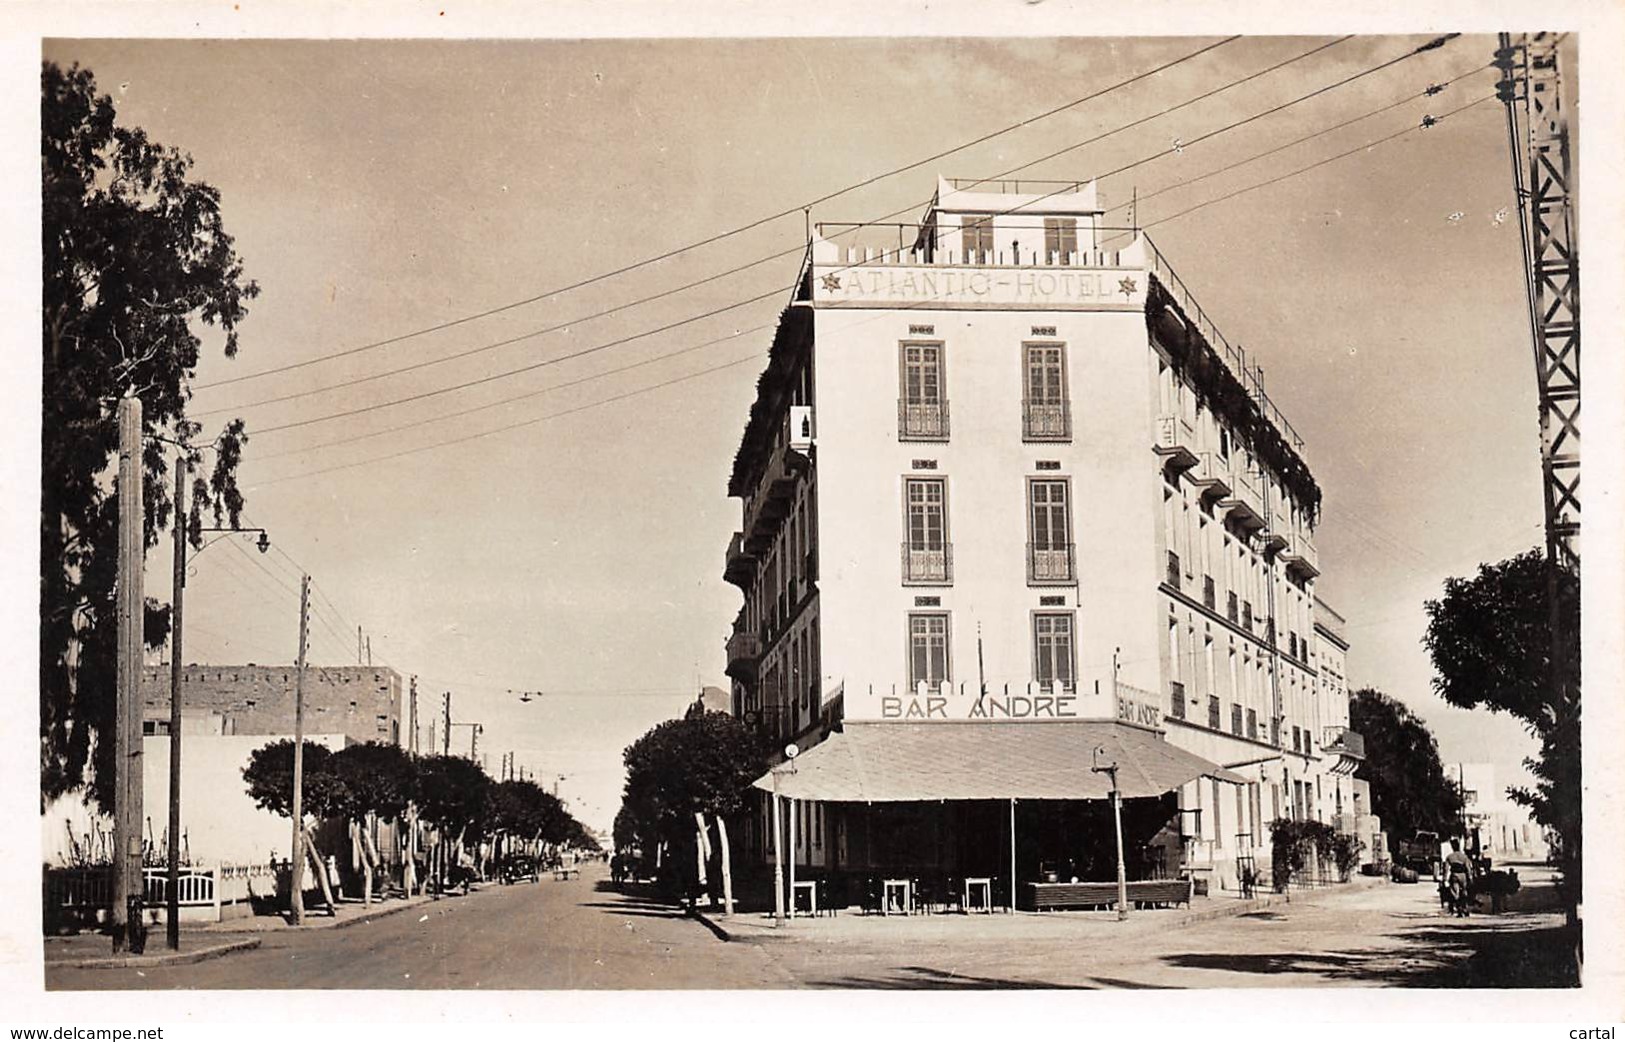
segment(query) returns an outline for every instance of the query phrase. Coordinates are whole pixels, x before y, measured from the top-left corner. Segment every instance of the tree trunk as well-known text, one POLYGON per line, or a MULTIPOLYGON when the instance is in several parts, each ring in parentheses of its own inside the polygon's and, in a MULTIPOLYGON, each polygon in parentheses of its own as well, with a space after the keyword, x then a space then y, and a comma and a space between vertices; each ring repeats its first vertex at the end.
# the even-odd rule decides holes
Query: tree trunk
POLYGON ((363 879, 363 905, 369 907, 372 902, 373 878, 373 870, 372 863, 365 848, 365 823, 351 821, 350 836, 352 848, 352 866, 360 869, 363 879))
POLYGON ((709 845, 703 815, 696 811, 696 864, 697 870, 695 900, 696 909, 702 899, 706 907, 710 907, 711 902, 708 890, 707 862, 709 845))
POLYGON ((314 874, 319 883, 329 915, 336 915, 336 907, 325 864, 316 845, 313 830, 306 826, 304 831, 307 856, 314 865, 314 874))
POLYGON ((371 904, 371 893, 374 882, 375 876, 381 876, 384 866, 372 833, 371 821, 363 830, 363 853, 370 861, 371 866, 367 872, 367 880, 368 894, 367 903, 371 904))
POLYGON ((716 820, 720 851, 724 909, 725 914, 731 916, 734 911, 734 902, 731 873, 730 843, 724 817, 718 813, 716 820))

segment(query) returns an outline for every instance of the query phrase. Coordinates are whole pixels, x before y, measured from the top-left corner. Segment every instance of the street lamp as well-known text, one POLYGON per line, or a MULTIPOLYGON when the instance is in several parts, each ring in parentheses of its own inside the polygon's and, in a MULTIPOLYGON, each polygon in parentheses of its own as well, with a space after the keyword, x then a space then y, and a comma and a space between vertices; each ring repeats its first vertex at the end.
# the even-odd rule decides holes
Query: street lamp
MULTIPOLYGON (((169 786, 166 913, 166 943, 171 950, 179 951, 179 885, 181 806, 180 798, 181 780, 183 634, 183 594, 186 576, 187 527, 185 523, 184 495, 185 481, 189 466, 184 456, 177 456, 173 531, 174 547, 171 630, 171 681, 169 786)), ((271 547, 268 533, 262 528, 207 527, 197 532, 258 533, 257 548, 264 555, 271 547)), ((200 554, 217 539, 197 549, 200 554)))
POLYGON ((773 780, 772 807, 774 862, 775 929, 783 927, 785 922, 785 905, 781 818, 779 788, 780 773, 795 773, 794 760, 799 753, 799 747, 794 743, 788 743, 784 749, 785 763, 769 769, 773 780))
POLYGON ((1102 766, 1100 760, 1107 751, 1104 746, 1097 746, 1093 753, 1094 764, 1091 770, 1096 773, 1108 773, 1111 785, 1111 796, 1116 844, 1118 897, 1117 910, 1117 917, 1120 921, 1128 918, 1128 911, 1126 895, 1126 877, 1121 819, 1121 801, 1117 778, 1118 763, 1114 760, 1102 766))

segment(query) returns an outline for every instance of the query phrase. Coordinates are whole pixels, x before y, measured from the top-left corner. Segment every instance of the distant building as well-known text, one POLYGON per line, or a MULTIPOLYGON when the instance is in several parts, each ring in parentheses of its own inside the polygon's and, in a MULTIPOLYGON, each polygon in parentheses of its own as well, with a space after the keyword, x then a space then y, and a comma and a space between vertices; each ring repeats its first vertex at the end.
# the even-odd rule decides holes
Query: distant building
MULTIPOLYGON (((295 668, 291 665, 192 665, 183 668, 182 733, 226 735, 292 735, 294 731, 295 668)), ((312 734, 342 734, 354 742, 402 743, 402 677, 389 666, 350 666, 307 666, 304 681, 304 732, 312 734)), ((170 723, 171 666, 144 666, 141 686, 143 734, 168 734, 170 723)))
POLYGON ((1548 852, 1542 829, 1531 820, 1527 808, 1512 802, 1497 783, 1494 765, 1487 763, 1446 763, 1444 770, 1447 778, 1461 787, 1463 796, 1462 833, 1470 850, 1475 848, 1492 857, 1506 859, 1544 858, 1548 852))
MULTIPOLYGON (((1341 619, 1315 603, 1319 491, 1302 456, 1302 444, 1240 352, 1224 340, 1150 241, 1106 228, 1094 185, 940 183, 919 226, 843 229, 841 243, 815 235, 797 296, 781 317, 727 488, 742 504, 742 524, 726 551, 724 576, 744 594, 725 653, 737 714, 805 757, 780 780, 792 796, 790 857, 816 870, 870 872, 908 867, 1019 879, 1106 871, 1112 842, 1089 764, 1098 749, 1168 768, 1142 771, 1127 836, 1131 875, 1188 875, 1230 888, 1248 868, 1268 872, 1270 820, 1334 817, 1342 804, 1354 828, 1362 741, 1349 730, 1341 619)), ((771 837, 765 806, 745 844, 765 856, 771 837)))

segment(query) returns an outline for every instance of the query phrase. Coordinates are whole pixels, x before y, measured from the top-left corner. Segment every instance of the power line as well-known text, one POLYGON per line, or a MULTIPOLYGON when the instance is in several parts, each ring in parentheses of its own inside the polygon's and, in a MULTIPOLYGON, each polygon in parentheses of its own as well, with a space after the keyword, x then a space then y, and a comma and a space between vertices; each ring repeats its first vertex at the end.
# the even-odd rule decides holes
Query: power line
POLYGON ((757 353, 703 370, 640 388, 609 398, 485 431, 381 456, 317 470, 287 475, 255 483, 251 488, 256 488, 381 462, 506 432, 626 399, 718 372, 749 362, 760 362, 761 354, 757 353))
MULTIPOLYGON (((550 419, 621 400, 636 395, 660 389, 674 382, 679 382, 736 365, 750 360, 746 358, 671 381, 667 381, 639 389, 596 402, 555 413, 549 414, 455 439, 451 439, 370 459, 309 472, 287 475, 258 483, 262 485, 275 484, 302 477, 314 476, 377 462, 381 462, 420 452, 455 444, 494 434, 535 424, 550 419)), ((1225 132, 1319 95, 1364 76, 1440 46, 1453 37, 1441 37, 1436 40, 1412 49, 1404 54, 1333 83, 1319 88, 1297 98, 1244 118, 1194 139, 1192 144, 1208 139, 1225 132)), ((1255 189, 1276 183, 1363 150, 1377 146, 1418 128, 1411 127, 1367 145, 1328 158, 1311 165, 1267 181, 1191 207, 1176 214, 1144 226, 1148 228, 1186 215, 1192 212, 1255 189)), ((266 433, 270 430, 284 429, 289 426, 300 426, 326 419, 336 418, 385 407, 390 403, 385 403, 377 406, 365 407, 347 413, 304 421, 279 428, 272 428, 258 433, 266 433)), ((1166 153, 1160 152, 1117 169, 1100 177, 1111 176, 1160 157, 1166 153)), ((1040 199, 1046 198, 1058 193, 1052 192, 1047 195, 1023 203, 1002 212, 1006 215, 1032 205, 1040 199)), ((1479 103, 1484 99, 1480 100, 1447 113, 1443 116, 1437 118, 1437 122, 1479 103)), ((501 378, 505 374, 496 374, 475 382, 482 383, 501 378)), ((424 397, 444 392, 431 391, 415 397, 424 397)), ((544 363, 537 363, 524 369, 533 369, 544 363)), ((588 350, 601 349, 609 344, 588 350)), ((749 303, 762 298, 753 298, 749 303)), ((466 413, 478 410, 465 410, 466 413)), ((454 390, 459 388, 450 388, 446 390, 454 390)), ((922 302, 921 306, 930 302, 922 302)))
POLYGON ((1325 158, 1309 165, 1268 180, 1245 187, 1148 223, 1144 227, 1149 228, 1177 219, 1195 211, 1283 181, 1352 155, 1372 149, 1406 135, 1437 124, 1448 118, 1488 101, 1495 100, 1495 95, 1488 95, 1433 118, 1434 123, 1414 125, 1397 132, 1347 151, 1325 158))
MULTIPOLYGON (((630 364, 563 383, 508 397, 498 401, 475 406, 434 417, 417 420, 361 435, 337 439, 317 445, 285 450, 256 457, 262 460, 291 455, 301 455, 325 448, 339 446, 382 435, 459 417, 542 395, 552 391, 578 385, 607 376, 616 374, 688 353, 750 333, 772 328, 770 323, 752 329, 733 333, 726 337, 716 338, 672 352, 662 354, 630 364)), ((1248 158, 1188 180, 1174 184, 1141 197, 1140 202, 1173 189, 1190 185, 1255 161, 1361 121, 1386 112, 1403 104, 1434 94, 1455 81, 1493 67, 1486 65, 1467 73, 1461 74, 1434 85, 1420 94, 1409 93, 1402 99, 1317 131, 1248 158)), ((1183 104, 1188 104, 1211 96, 1215 93, 1251 79, 1331 46, 1348 37, 1344 37, 1266 69, 1213 91, 1208 92, 1183 104)), ((781 256, 801 251, 804 247, 798 246, 775 256, 781 256)), ((1107 210, 1121 209, 1130 204, 1120 204, 1107 210)), ((1176 106, 1159 114, 1173 111, 1181 106, 1176 106)), ((1098 135, 1093 141, 1117 131, 1111 131, 1106 135, 1098 135)), ((895 211, 890 217, 905 211, 895 211)), ((735 268, 729 274, 743 269, 735 268)), ((271 432, 267 430, 258 432, 262 434, 271 432)), ((1001 174, 986 180, 993 180, 1001 174)), ((1128 128, 1120 126, 1119 130, 1128 128)))
POLYGON ((603 281, 765 225, 897 175, 929 164, 1088 102, 1177 66, 1241 38, 1234 35, 1074 100, 937 153, 864 179, 808 201, 676 248, 573 283, 486 310, 317 358, 194 386, 195 390, 209 389, 309 366, 451 328, 531 304, 603 281))

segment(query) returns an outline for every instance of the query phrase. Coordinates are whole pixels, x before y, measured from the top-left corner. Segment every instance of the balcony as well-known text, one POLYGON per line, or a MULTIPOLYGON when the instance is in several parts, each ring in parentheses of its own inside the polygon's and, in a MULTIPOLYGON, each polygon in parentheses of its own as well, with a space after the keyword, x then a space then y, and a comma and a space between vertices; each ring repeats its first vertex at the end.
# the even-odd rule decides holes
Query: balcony
POLYGON ((1287 570, 1302 579, 1314 579, 1320 574, 1318 567, 1318 554, 1312 541, 1306 533, 1299 532, 1290 536, 1286 547, 1282 550, 1280 558, 1287 570))
POLYGON ((1157 422, 1157 437, 1153 449, 1164 460, 1164 467, 1178 473, 1186 471, 1196 466, 1199 460, 1194 448, 1196 442, 1194 428, 1190 422, 1173 415, 1162 415, 1157 422))
POLYGON ((751 554, 759 554, 771 547, 780 523, 790 512, 794 499, 797 484, 808 463, 807 457, 782 444, 771 458, 762 479, 747 505, 747 525, 743 533, 743 550, 751 554))
POLYGON ((1023 436, 1025 441, 1067 441, 1071 440, 1070 407, 1068 401, 1037 401, 1028 399, 1023 401, 1023 436))
POLYGON ((1263 534, 1262 547, 1266 554, 1272 552, 1280 553, 1290 545, 1290 533, 1280 529, 1273 529, 1263 534))
POLYGON ((925 585, 945 585, 952 583, 952 544, 946 542, 935 548, 913 546, 905 541, 901 546, 902 581, 906 584, 925 585))
POLYGON ((730 541, 726 555, 724 577, 726 581, 746 590, 754 579, 756 560, 755 556, 746 550, 744 534, 736 531, 730 541))
POLYGON ((736 626, 726 645, 726 665, 725 672, 732 678, 743 681, 754 681, 756 666, 762 651, 761 638, 755 633, 736 626))
POLYGON ((1217 505, 1231 523, 1245 533, 1257 531, 1265 526, 1261 494, 1253 477, 1244 470, 1232 470, 1234 485, 1229 495, 1220 498, 1217 505))
POLYGON ((1323 734, 1322 753, 1337 760, 1328 770, 1334 775, 1351 776, 1365 759, 1365 744, 1363 735, 1344 727, 1334 726, 1326 728, 1323 734))
POLYGON ((1070 583, 1076 580, 1072 543, 1039 546, 1032 543, 1027 543, 1027 560, 1028 582, 1034 584, 1070 583))
POLYGON ((1212 501, 1219 501, 1232 495, 1233 489, 1233 479, 1229 462, 1221 457, 1216 452, 1206 451, 1201 453, 1198 463, 1191 476, 1191 481, 1200 491, 1201 499, 1212 501))
POLYGON ((898 437, 902 440, 929 441, 948 441, 950 427, 948 402, 944 400, 935 402, 912 402, 900 398, 898 402, 898 437))

